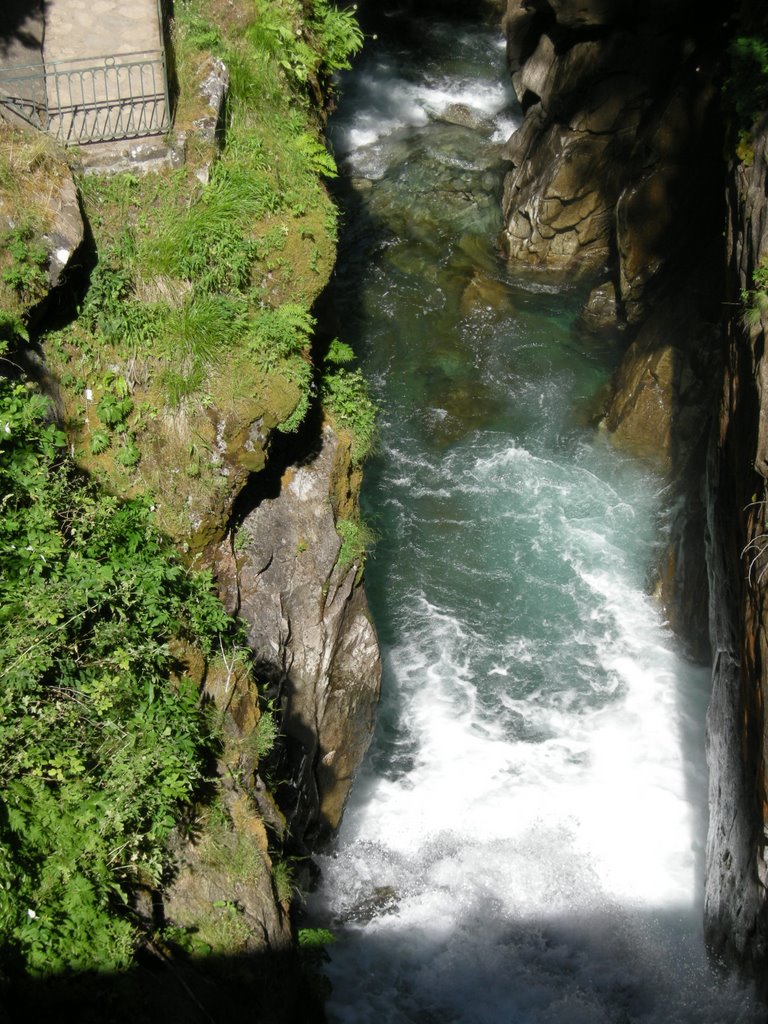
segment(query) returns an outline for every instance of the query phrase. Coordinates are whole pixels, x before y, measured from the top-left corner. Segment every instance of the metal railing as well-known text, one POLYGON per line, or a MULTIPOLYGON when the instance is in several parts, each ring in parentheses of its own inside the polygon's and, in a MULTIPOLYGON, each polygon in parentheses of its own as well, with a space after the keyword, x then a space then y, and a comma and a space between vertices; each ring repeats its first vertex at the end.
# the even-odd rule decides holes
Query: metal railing
POLYGON ((65 144, 79 144, 163 134, 170 129, 170 110, 165 55, 161 49, 110 56, 81 58, 0 69, 0 114, 11 120, 20 120, 52 135, 65 144))

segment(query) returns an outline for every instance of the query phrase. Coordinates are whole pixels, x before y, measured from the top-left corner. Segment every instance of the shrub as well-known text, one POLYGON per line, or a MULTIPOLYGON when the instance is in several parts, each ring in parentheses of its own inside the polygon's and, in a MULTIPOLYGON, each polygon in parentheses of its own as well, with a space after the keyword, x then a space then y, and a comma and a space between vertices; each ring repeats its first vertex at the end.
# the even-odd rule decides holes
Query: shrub
POLYGON ((0 945, 33 973, 93 966, 112 970, 126 965, 134 949, 134 929, 124 907, 135 883, 158 882, 166 863, 165 843, 202 780, 204 751, 212 742, 192 684, 182 680, 172 687, 169 678, 173 665, 167 642, 178 635, 208 651, 231 627, 206 575, 185 570, 153 525, 148 503, 99 495, 68 463, 64 436, 49 420, 46 400, 0 377, 0 484, 5 499, 0 538, 4 572, 0 580, 0 776, 6 808, 0 820, 0 860, 4 881, 0 891, 0 945))
POLYGON ((367 383, 359 369, 351 370, 340 368, 324 374, 322 382, 322 394, 323 406, 337 424, 349 430, 352 435, 352 462, 360 464, 373 449, 377 437, 376 418, 376 405, 370 397, 367 383))
POLYGON ((725 93, 736 116, 737 126, 741 129, 749 129, 755 120, 768 106, 768 40, 754 36, 741 36, 732 41, 728 50, 730 61, 730 74, 725 83, 725 93))

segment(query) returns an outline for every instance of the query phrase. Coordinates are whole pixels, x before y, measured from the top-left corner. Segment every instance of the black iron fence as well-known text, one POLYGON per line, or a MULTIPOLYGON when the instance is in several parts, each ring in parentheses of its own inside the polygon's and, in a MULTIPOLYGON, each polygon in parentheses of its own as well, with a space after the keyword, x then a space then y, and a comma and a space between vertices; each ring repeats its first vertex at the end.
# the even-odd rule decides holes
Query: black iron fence
POLYGON ((8 120, 25 122, 52 135, 65 144, 78 144, 164 134, 170 127, 170 110, 167 75, 164 51, 156 50, 101 57, 93 57, 0 68, 0 114, 8 120))

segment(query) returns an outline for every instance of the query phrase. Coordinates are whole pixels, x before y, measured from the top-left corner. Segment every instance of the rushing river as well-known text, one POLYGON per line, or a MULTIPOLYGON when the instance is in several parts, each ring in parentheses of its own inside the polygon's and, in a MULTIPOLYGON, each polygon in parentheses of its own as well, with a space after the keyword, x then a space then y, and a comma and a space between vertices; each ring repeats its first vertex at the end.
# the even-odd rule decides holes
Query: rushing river
POLYGON ((503 168, 498 148, 519 122, 506 81, 502 42, 489 26, 425 21, 386 30, 387 18, 345 83, 331 132, 348 191, 336 301, 344 340, 354 343, 382 409, 380 450, 368 469, 364 509, 380 540, 367 567, 368 590, 386 667, 377 735, 352 795, 338 842, 320 861, 324 882, 309 906, 313 922, 330 926, 338 936, 327 971, 334 987, 328 1017, 344 1024, 609 1024, 729 1024, 759 1020, 745 993, 709 973, 702 948, 701 901, 706 789, 702 731, 710 673, 684 661, 647 590, 663 528, 664 491, 660 480, 616 452, 590 424, 590 402, 616 366, 616 343, 582 337, 573 327, 581 296, 513 276, 495 254, 503 168))

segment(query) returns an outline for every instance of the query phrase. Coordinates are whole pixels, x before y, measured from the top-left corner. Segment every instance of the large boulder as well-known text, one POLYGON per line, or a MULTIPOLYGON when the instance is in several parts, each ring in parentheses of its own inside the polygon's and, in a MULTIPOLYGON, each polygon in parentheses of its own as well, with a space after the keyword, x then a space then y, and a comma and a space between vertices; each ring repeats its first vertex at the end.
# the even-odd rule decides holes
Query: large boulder
POLYGON ((702 219, 691 216, 696 211, 718 208, 712 198, 719 184, 704 154, 710 153, 716 100, 710 51, 716 27, 715 15, 704 17, 686 1, 634 5, 621 0, 509 0, 504 21, 511 78, 525 116, 521 127, 508 143, 505 154, 512 164, 504 188, 504 227, 500 244, 511 261, 551 269, 568 276, 593 276, 607 268, 619 287, 618 302, 630 321, 639 319, 666 267, 693 238, 702 219))

